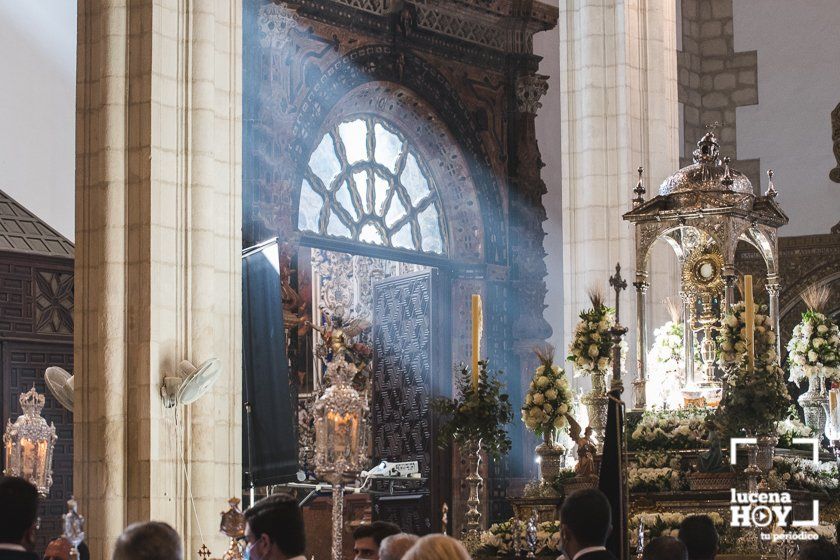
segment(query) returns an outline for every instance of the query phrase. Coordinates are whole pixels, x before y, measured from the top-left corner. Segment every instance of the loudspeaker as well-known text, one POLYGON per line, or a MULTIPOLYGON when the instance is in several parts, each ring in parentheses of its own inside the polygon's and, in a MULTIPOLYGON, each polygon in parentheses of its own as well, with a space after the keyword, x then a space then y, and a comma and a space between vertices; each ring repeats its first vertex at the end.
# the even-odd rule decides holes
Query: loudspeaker
POLYGON ((271 485, 295 480, 298 469, 297 385, 290 375, 287 358, 281 293, 280 252, 278 240, 274 239, 243 250, 242 288, 243 354, 243 487, 271 485))

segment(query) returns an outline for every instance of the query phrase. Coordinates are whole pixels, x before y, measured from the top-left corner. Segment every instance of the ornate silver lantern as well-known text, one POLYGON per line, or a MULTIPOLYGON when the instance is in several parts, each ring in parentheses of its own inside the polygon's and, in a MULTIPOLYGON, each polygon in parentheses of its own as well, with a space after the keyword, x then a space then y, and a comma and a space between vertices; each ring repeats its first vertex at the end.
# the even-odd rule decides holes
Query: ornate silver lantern
POLYGON ((365 428, 364 424, 367 408, 367 401, 352 387, 352 381, 357 371, 356 367, 339 354, 327 365, 327 378, 331 384, 316 402, 314 407, 316 439, 315 460, 317 477, 332 483, 332 560, 342 560, 342 549, 344 484, 354 479, 364 465, 362 463, 365 428))
POLYGON ((3 439, 5 450, 5 464, 4 475, 23 478, 34 484, 40 495, 47 497, 52 483, 52 465, 53 451, 57 436, 54 424, 48 424, 40 414, 45 402, 45 396, 36 392, 34 385, 32 389, 20 395, 19 400, 23 413, 14 423, 8 420, 3 439))
POLYGON ((729 158, 719 159, 719 143, 711 130, 698 142, 693 164, 679 170, 662 183, 657 196, 646 201, 641 167, 632 210, 623 217, 635 225, 637 312, 637 349, 638 373, 634 386, 635 408, 644 408, 647 373, 646 355, 647 351, 646 294, 649 287, 648 272, 649 257, 653 244, 661 238, 674 249, 681 270, 680 289, 686 323, 684 345, 687 388, 698 390, 696 394, 707 403, 718 385, 714 378, 716 349, 713 333, 727 307, 735 304, 735 251, 740 240, 752 244, 763 257, 767 268, 766 286, 770 304, 769 313, 777 332, 779 323, 779 299, 777 229, 789 221, 775 200, 776 190, 771 179, 765 196, 756 195, 754 187, 745 175, 729 167, 729 158), (703 337, 700 345, 702 365, 694 365, 694 336, 703 337))

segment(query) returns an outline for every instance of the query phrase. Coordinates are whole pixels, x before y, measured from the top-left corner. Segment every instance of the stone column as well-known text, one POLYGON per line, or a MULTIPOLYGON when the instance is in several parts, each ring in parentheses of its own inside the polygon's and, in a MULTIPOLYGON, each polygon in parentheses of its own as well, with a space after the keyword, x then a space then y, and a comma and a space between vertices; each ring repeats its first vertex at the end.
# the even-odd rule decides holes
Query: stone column
POLYGON ((684 361, 686 369, 685 376, 685 386, 690 387, 694 387, 695 383, 694 355, 694 325, 693 314, 694 298, 683 292, 680 292, 680 296, 683 302, 684 334, 684 361))
POLYGON ((637 281, 633 284, 636 289, 636 322, 638 329, 637 343, 636 347, 637 359, 637 374, 634 383, 634 409, 639 410, 644 410, 646 406, 647 353, 648 345, 647 339, 646 310, 646 295, 650 285, 646 281, 647 275, 637 274, 637 281))
MULTIPOLYGON (((635 0, 562 0, 559 17, 562 109, 562 169, 564 305, 566 345, 572 335, 579 310, 589 306, 586 296, 587 288, 594 283, 605 289, 617 261, 628 267, 635 261, 632 225, 622 220, 621 215, 630 209, 637 167, 642 166, 648 172, 648 184, 658 184, 678 168, 678 118, 675 38, 676 34, 675 3, 671 0, 652 0, 642 3, 635 0)), ((675 294, 678 288, 677 271, 673 258, 652 260, 650 276, 653 325, 665 320, 664 296, 675 294)), ((628 336, 637 336, 634 327, 628 336)))
POLYGON ((779 298, 781 286, 777 275, 770 273, 767 277, 766 285, 769 301, 769 314, 776 336, 776 349, 777 355, 781 356, 781 340, 780 325, 779 298))
POLYGON ((87 539, 93 558, 109 558, 115 539, 128 523, 152 519, 170 522, 185 539, 185 558, 193 557, 204 542, 217 557, 227 544, 218 535, 218 516, 231 496, 240 495, 241 293, 240 253, 241 249, 241 1, 225 3, 199 0, 186 4, 132 3, 98 0, 81 0, 78 8, 75 345, 76 407, 74 418, 74 491, 88 520, 87 539), (162 378, 176 373, 177 363, 186 358, 198 365, 212 356, 221 359, 222 374, 210 392, 188 408, 164 409, 159 390, 162 378))

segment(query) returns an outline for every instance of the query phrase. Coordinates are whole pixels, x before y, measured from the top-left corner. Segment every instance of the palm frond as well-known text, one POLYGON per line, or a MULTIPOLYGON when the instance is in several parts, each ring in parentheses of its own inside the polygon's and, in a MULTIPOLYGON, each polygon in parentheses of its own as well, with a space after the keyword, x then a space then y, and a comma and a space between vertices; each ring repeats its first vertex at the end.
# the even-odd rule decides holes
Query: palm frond
POLYGON ((598 310, 605 306, 605 298, 603 290, 599 285, 591 285, 587 290, 587 294, 593 306, 593 309, 598 310))
POLYGON ((813 285, 808 288, 802 293, 801 297, 810 311, 819 312, 823 311, 828 303, 831 295, 831 290, 829 286, 825 284, 821 285, 813 285))

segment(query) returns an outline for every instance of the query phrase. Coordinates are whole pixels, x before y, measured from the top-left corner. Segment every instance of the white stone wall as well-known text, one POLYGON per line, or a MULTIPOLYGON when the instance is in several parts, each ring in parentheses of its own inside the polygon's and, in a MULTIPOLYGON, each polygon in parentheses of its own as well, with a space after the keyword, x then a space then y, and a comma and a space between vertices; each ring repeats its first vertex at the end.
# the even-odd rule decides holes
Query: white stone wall
POLYGON ((758 62, 758 105, 737 108, 737 145, 739 158, 760 158, 762 193, 767 187, 767 169, 775 170, 774 181, 780 194, 778 200, 791 222, 779 231, 784 236, 826 233, 840 220, 840 185, 829 180, 828 173, 836 164, 832 151, 830 114, 840 101, 840 7, 837 0, 809 0, 805 3, 786 0, 734 0, 734 31, 735 49, 739 51, 756 50, 758 62))
MULTIPOLYGON (((563 343, 558 345, 565 350, 581 309, 589 306, 585 290, 595 282, 607 290, 607 278, 613 274, 616 262, 624 264, 623 276, 632 283, 634 279, 633 230, 620 216, 629 209, 638 165, 644 166, 649 192, 678 167, 678 140, 675 32, 675 6, 672 1, 657 0, 641 4, 635 0, 561 0, 559 22, 561 143, 541 147, 544 153, 552 149, 561 153, 561 217, 555 213, 556 201, 549 204, 549 221, 562 220, 563 271, 550 267, 549 284, 562 273, 563 317, 551 316, 552 324, 563 319, 563 343)), ((648 313, 652 313, 652 326, 666 318, 660 300, 676 292, 675 275, 669 262, 652 266, 648 313)), ((633 349, 635 338, 635 295, 632 284, 622 297, 622 323, 632 328, 628 336, 633 349)), ((552 243, 547 245, 549 252, 557 250, 552 243)), ((635 359, 631 349, 630 364, 635 359)))

